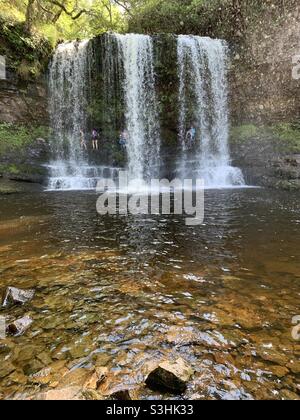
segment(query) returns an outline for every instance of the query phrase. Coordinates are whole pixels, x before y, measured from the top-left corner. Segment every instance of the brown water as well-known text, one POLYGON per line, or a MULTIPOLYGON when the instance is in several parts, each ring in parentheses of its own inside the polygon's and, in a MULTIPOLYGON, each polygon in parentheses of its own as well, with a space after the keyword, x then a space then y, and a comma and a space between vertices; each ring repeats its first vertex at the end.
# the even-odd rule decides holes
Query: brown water
POLYGON ((256 190, 206 191, 206 225, 186 228, 183 218, 176 216, 100 217, 95 211, 96 197, 95 193, 40 193, 0 197, 0 269, 1 287, 35 288, 35 298, 25 306, 0 309, 0 315, 10 320, 29 314, 35 322, 23 336, 0 341, 0 398, 23 397, 58 385, 66 372, 79 367, 108 366, 110 374, 105 385, 108 389, 120 384, 132 384, 140 398, 161 398, 160 394, 148 390, 143 384, 146 362, 180 356, 189 362, 196 371, 185 395, 177 398, 244 399, 296 398, 300 393, 300 343, 292 339, 292 318, 300 313, 300 260, 299 255, 300 233, 299 195, 256 190), (37 373, 49 366, 53 368, 46 378, 42 378, 37 373))

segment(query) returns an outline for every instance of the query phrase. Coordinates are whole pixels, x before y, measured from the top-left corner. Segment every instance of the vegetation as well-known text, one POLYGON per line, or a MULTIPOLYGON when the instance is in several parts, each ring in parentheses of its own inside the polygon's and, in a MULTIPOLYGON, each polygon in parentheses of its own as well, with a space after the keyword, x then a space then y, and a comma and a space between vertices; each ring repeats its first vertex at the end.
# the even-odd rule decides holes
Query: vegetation
POLYGON ((256 141, 263 143, 268 143, 273 144, 274 150, 276 150, 280 153, 287 154, 300 153, 300 125, 296 123, 283 123, 270 126, 259 126, 252 124, 248 124, 237 127, 233 127, 231 131, 231 143, 234 145, 242 145, 249 142, 256 141))
POLYGON ((0 156, 2 156, 12 152, 20 151, 33 143, 36 139, 41 138, 47 139, 49 134, 49 129, 45 127, 27 127, 18 125, 2 123, 0 126, 0 156))

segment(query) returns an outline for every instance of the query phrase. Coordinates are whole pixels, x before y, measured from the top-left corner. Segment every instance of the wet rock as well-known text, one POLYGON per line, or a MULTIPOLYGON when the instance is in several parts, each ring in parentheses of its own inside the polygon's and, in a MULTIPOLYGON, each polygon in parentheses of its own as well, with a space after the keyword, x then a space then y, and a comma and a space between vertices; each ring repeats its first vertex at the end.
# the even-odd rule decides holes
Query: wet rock
POLYGON ((72 386, 77 386, 81 388, 82 389, 88 380, 91 376, 92 373, 91 370, 80 368, 73 371, 69 372, 59 381, 58 388, 63 388, 72 386))
POLYGON ((33 399, 38 400, 62 401, 84 400, 84 397, 82 395, 82 390, 80 387, 76 386, 72 386, 64 388, 55 390, 51 390, 44 393, 39 394, 33 399))
POLYGON ((130 394, 130 390, 126 389, 122 390, 121 390, 111 395, 112 398, 117 400, 124 401, 131 401, 132 399, 131 395, 130 394))
POLYGON ((8 325, 7 330, 9 333, 15 336, 19 336, 23 334, 29 329, 33 322, 31 318, 29 316, 25 316, 25 317, 19 319, 8 325))
POLYGON ((4 362, 6 363, 1 363, 0 368, 0 378, 2 379, 9 375, 13 372, 14 372, 16 368, 10 363, 8 362, 4 362))
POLYGON ((34 296, 35 292, 34 290, 25 290, 19 289, 12 287, 8 287, 5 293, 2 306, 3 305, 5 307, 10 305, 17 304, 24 304, 31 300, 34 296))
POLYGON ((285 400, 300 400, 300 396, 296 394, 291 391, 284 389, 286 390, 282 390, 280 393, 281 398, 285 400))
POLYGON ((150 388, 156 390, 160 390, 165 391, 176 394, 182 393, 186 390, 188 382, 193 374, 194 372, 193 370, 183 359, 179 358, 175 362, 167 361, 160 363, 156 369, 151 372, 148 376, 146 380, 146 385, 150 388))
POLYGON ((106 378, 108 373, 108 369, 105 367, 97 367, 94 372, 87 380, 84 385, 84 388, 88 389, 97 390, 106 378))
POLYGON ((51 358, 47 352, 43 352, 38 355, 37 354, 37 359, 46 366, 50 365, 52 363, 52 359, 51 358))
POLYGON ((88 355, 89 351, 89 350, 86 345, 77 345, 72 348, 71 348, 69 352, 73 360, 74 359, 79 359, 84 357, 88 355))
POLYGON ((98 390, 103 396, 109 399, 130 400, 136 399, 135 394, 136 386, 134 378, 132 377, 133 373, 130 369, 130 371, 114 372, 106 370, 107 373, 105 379, 101 383, 98 390), (129 393, 130 398, 127 397, 129 393))
POLYGON ((25 374, 26 375, 28 376, 33 375, 38 372, 42 369, 43 369, 43 364, 37 360, 35 359, 29 362, 29 363, 25 365, 23 369, 25 374))
POLYGON ((38 384, 41 385, 48 385, 50 382, 51 378, 50 373, 51 375, 51 368, 45 368, 33 375, 32 375, 30 379, 32 383, 38 384))
POLYGON ((85 400, 89 400, 98 401, 105 400, 104 396, 103 396, 99 393, 93 390, 87 389, 82 391, 82 395, 85 400))
POLYGON ((288 362, 288 357, 284 354, 272 349, 265 349, 261 350, 261 348, 258 352, 259 355, 263 360, 274 363, 281 366, 286 366, 288 362))
POLYGON ((9 382, 10 384, 25 385, 27 384, 27 378, 23 373, 21 370, 15 371, 9 374, 9 382))
POLYGON ((300 374, 300 362, 296 361, 298 362, 291 361, 293 362, 288 363, 287 367, 295 374, 300 374))
POLYGON ((271 371, 273 375, 279 378, 282 378, 286 376, 289 372, 290 371, 286 368, 281 366, 271 366, 273 367, 268 367, 268 370, 271 371))
POLYGON ((111 356, 104 353, 100 353, 93 356, 93 360, 95 365, 96 366, 100 367, 107 366, 111 360, 111 356))

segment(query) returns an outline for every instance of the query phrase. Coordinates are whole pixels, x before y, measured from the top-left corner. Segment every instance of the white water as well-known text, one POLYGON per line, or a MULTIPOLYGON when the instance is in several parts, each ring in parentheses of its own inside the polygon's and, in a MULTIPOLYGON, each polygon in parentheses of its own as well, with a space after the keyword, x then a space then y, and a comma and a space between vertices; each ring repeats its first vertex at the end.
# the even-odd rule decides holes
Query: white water
POLYGON ((245 186, 244 178, 240 169, 231 166, 230 156, 228 144, 229 130, 228 93, 227 70, 228 60, 227 45, 224 41, 194 36, 178 36, 178 68, 180 84, 179 91, 179 103, 180 109, 179 126, 180 140, 182 152, 180 164, 180 176, 185 177, 190 176, 203 178, 207 188, 217 187, 245 186), (189 148, 186 141, 186 133, 193 123, 197 131, 194 147, 189 148))
POLYGON ((119 52, 124 65, 124 89, 126 109, 126 127, 128 134, 127 148, 128 160, 129 179, 141 179, 148 180, 152 177, 158 176, 159 172, 160 148, 160 129, 158 119, 158 105, 155 90, 155 81, 153 59, 153 45, 151 37, 144 35, 129 34, 127 35, 116 35, 119 46, 119 52))
POLYGON ((88 41, 64 43, 59 45, 54 55, 49 72, 49 90, 50 94, 49 107, 53 140, 53 161, 48 165, 50 176, 47 190, 82 190, 95 188, 98 180, 105 175, 114 174, 112 168, 89 166, 86 152, 80 146, 81 137, 80 130, 84 132, 87 143, 90 137, 87 128, 87 111, 90 85, 89 83, 91 54, 88 41))

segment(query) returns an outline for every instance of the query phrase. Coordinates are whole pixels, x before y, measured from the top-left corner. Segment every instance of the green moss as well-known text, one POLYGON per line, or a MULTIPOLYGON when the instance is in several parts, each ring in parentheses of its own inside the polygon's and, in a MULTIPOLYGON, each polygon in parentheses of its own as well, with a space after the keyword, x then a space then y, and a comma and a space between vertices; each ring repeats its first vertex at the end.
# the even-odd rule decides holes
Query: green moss
POLYGON ((280 180, 275 184, 275 188, 280 189, 282 189, 288 191, 299 191, 300 189, 300 180, 280 180))
POLYGON ((236 127, 232 127, 230 134, 230 140, 232 145, 237 145, 249 144, 251 141, 255 141, 259 143, 272 145, 273 149, 282 154, 295 154, 300 153, 300 125, 296 123, 285 123, 283 124, 278 124, 270 126, 256 126, 252 124, 249 124, 236 127))
POLYGON ((47 139, 49 135, 49 129, 46 127, 35 127, 17 126, 13 124, 3 123, 0 126, 0 156, 12 152, 23 151, 21 150, 32 144, 39 138, 43 138, 47 139))
POLYGON ((290 124, 286 123, 284 124, 280 124, 274 127, 273 130, 274 134, 279 140, 283 147, 283 148, 288 150, 292 153, 300 153, 300 125, 298 124, 290 124))
POLYGON ((244 142, 252 139, 258 136, 260 131, 258 127, 254 125, 244 125, 236 127, 231 128, 231 137, 233 142, 244 142))

